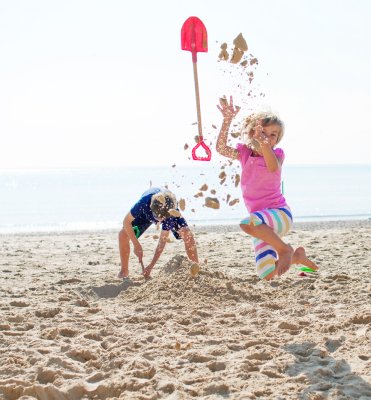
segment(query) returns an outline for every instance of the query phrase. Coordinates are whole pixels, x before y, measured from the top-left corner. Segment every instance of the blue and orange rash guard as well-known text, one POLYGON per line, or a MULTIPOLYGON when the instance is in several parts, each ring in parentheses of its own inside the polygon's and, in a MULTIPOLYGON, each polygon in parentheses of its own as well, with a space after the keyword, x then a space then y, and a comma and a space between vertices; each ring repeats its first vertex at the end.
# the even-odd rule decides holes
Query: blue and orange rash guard
MULTIPOLYGON (((141 198, 138 201, 131 209, 130 212, 134 218, 132 225, 137 237, 139 237, 150 225, 155 224, 159 222, 154 216, 152 212, 150 207, 152 196, 162 191, 160 188, 151 188, 142 194, 141 198)), ((188 226, 186 220, 182 217, 171 217, 164 219, 161 223, 162 229, 167 231, 171 230, 176 239, 180 239, 178 232, 182 227, 188 226)))

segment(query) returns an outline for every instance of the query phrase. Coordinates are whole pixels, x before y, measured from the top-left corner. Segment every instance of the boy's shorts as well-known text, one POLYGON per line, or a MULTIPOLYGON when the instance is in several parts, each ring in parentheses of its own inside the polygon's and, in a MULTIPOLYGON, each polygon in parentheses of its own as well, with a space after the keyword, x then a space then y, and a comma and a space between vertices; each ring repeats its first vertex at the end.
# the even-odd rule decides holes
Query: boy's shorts
MULTIPOLYGON (((165 224, 171 229, 164 229, 167 230, 171 230, 175 238, 179 240, 181 238, 179 234, 179 230, 184 227, 187 227, 188 225, 185 219, 181 217, 172 217, 167 220, 166 220, 161 224, 165 224), (169 220, 171 220, 171 223, 169 227, 169 224, 169 220)), ((135 218, 132 222, 133 231, 134 231, 136 238, 138 238, 152 225, 152 221, 139 221, 135 218)))
POLYGON ((133 231, 134 231, 136 238, 139 238, 152 224, 152 222, 139 222, 134 219, 132 222, 133 231))

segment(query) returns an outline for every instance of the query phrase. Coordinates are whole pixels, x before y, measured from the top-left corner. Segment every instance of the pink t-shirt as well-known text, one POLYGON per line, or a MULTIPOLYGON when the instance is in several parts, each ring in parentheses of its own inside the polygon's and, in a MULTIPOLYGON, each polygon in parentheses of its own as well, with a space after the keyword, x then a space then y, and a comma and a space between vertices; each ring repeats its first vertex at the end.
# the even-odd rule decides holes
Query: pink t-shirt
MULTIPOLYGON (((286 201, 281 192, 281 168, 274 172, 269 172, 263 156, 253 157, 251 149, 244 144, 238 144, 237 149, 242 168, 241 179, 241 188, 245 204, 249 212, 253 212, 268 208, 277 208, 287 206, 286 201)), ((284 153, 282 149, 277 148, 273 150, 277 158, 281 160, 281 165, 284 159, 284 153)))

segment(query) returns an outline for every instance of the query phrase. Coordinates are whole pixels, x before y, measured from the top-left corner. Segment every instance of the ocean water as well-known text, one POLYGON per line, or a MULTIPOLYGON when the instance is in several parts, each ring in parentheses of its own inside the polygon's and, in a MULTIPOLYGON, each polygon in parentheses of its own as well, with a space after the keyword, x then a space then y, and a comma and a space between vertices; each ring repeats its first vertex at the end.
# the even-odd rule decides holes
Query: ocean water
MULTIPOLYGON (((186 208, 183 213, 188 222, 196 225, 213 224, 237 224, 247 213, 242 201, 239 187, 235 187, 234 176, 239 170, 238 164, 233 164, 222 169, 228 175, 224 183, 220 183, 221 166, 208 163, 197 163, 191 167, 118 167, 96 168, 0 171, 0 233, 4 233, 98 229, 120 229, 123 218, 142 193, 151 186, 166 186, 175 193, 177 197, 186 199, 186 208), (222 205, 218 211, 204 206, 204 196, 218 197, 222 205), (206 183, 209 189, 202 197, 196 197, 201 186, 206 183), (241 199, 237 205, 231 206, 227 203, 236 198, 241 199), (210 189, 216 190, 216 196, 210 195, 210 189)), ((303 166, 285 165, 283 171, 283 184, 284 194, 293 212, 295 221, 347 219, 362 219, 371 218, 371 165, 303 166)))

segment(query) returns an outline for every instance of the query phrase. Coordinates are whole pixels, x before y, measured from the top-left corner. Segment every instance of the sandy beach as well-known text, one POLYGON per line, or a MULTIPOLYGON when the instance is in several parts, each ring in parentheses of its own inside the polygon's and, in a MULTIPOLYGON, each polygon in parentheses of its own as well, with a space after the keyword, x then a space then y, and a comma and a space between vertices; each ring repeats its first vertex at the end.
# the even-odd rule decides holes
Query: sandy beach
MULTIPOLYGON (((270 282, 260 281, 255 274, 254 256, 250 239, 235 226, 194 227, 201 262, 201 273, 195 278, 191 277, 182 242, 173 241, 167 245, 149 281, 142 279, 140 266, 135 257, 131 258, 131 279, 123 282, 115 278, 120 267, 116 231, 1 235, 0 264, 1 277, 0 320, 0 399, 193 399, 357 399, 371 399, 371 282, 370 277, 371 251, 371 220, 295 224, 287 239, 292 245, 306 247, 308 256, 320 266, 320 272, 302 277, 294 267, 281 278, 270 282)), ((157 243, 155 230, 151 230, 142 240, 146 261, 150 258, 157 243)))

